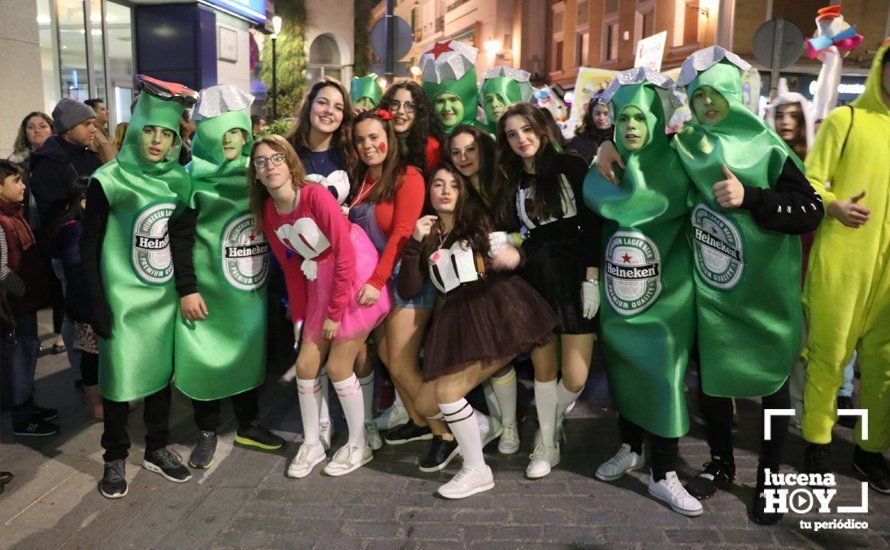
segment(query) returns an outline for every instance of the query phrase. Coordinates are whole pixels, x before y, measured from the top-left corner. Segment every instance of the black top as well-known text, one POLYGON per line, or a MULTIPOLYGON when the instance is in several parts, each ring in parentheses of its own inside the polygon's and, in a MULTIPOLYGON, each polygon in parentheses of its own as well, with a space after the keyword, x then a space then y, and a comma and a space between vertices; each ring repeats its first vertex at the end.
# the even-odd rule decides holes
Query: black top
POLYGON ((105 296, 100 267, 100 258, 109 216, 110 207, 107 198, 101 185, 97 180, 91 180, 88 188, 83 220, 84 226, 80 241, 80 252, 82 268, 89 294, 93 319, 90 323, 95 333, 99 336, 106 339, 110 337, 111 327, 111 312, 105 296))
POLYGON ((747 210, 761 229, 787 234, 805 234, 815 230, 824 216, 824 206, 821 198, 812 187, 804 175, 793 161, 788 157, 773 188, 760 188, 744 186, 744 196, 741 208, 747 210))
POLYGON ((182 297, 198 292, 197 281, 193 256, 198 213, 196 209, 189 208, 170 222, 169 232, 173 267, 174 267, 175 283, 178 294, 182 297))
POLYGON ((554 161, 549 174, 524 174, 518 188, 525 189, 539 185, 542 181, 549 185, 562 185, 560 175, 564 175, 572 190, 576 214, 567 215, 555 220, 543 220, 533 215, 527 216, 537 227, 529 228, 528 241, 539 240, 553 240, 578 239, 581 244, 580 254, 584 261, 584 265, 590 267, 600 267, 602 251, 602 219, 587 207, 583 199, 583 185, 588 169, 583 159, 573 154, 560 154, 554 161))
POLYGON ((43 227, 49 227, 65 211, 68 190, 72 182, 79 177, 89 176, 102 165, 98 155, 85 147, 70 143, 62 137, 54 135, 49 137, 41 148, 30 156, 30 166, 31 170, 30 181, 31 189, 37 202, 39 216, 43 227))

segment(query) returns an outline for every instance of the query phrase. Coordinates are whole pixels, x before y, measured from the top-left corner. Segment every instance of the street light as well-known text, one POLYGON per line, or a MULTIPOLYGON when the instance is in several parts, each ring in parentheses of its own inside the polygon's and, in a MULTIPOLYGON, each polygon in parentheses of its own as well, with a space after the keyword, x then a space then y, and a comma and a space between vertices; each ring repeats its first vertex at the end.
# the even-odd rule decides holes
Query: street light
POLYGON ((272 92, 273 96, 272 111, 272 117, 273 121, 277 120, 277 64, 276 45, 278 34, 280 33, 282 25, 282 21, 281 17, 276 15, 272 18, 273 32, 271 36, 272 46, 272 92))

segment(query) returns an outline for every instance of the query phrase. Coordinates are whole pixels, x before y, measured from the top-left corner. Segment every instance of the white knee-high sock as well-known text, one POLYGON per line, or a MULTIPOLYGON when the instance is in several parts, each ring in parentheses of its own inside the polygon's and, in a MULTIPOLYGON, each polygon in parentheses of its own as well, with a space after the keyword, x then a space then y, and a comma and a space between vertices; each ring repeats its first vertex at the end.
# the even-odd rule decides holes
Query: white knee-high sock
POLYGON ((465 399, 461 398, 457 401, 450 403, 439 403, 439 407, 451 431, 458 443, 465 465, 483 470, 486 466, 482 449, 480 433, 473 407, 465 399))
POLYGON ((339 382, 334 382, 333 385, 337 393, 346 418, 349 432, 349 443, 362 447, 365 445, 364 424, 365 417, 363 400, 361 386, 354 372, 350 377, 339 382))
POLYGON ((499 420, 502 416, 498 400, 490 381, 485 381, 482 385, 483 392, 487 407, 491 418, 499 420))
POLYGON ((543 442, 549 446, 555 446, 555 431, 557 407, 558 396, 557 381, 541 382, 536 380, 534 384, 534 391, 537 414, 543 442))
POLYGON ((511 368, 508 373, 500 377, 492 377, 490 380, 491 387, 497 399, 501 415, 501 419, 504 423, 516 421, 517 396, 517 382, 515 369, 511 368))
POLYGON ((329 400, 329 378, 327 374, 326 365, 319 370, 318 377, 320 390, 319 411, 319 415, 320 421, 330 421, 329 400))
POLYGON ((364 412, 365 422, 369 422, 373 420, 374 416, 373 412, 374 396, 374 374, 373 370, 368 376, 358 379, 361 386, 364 406, 364 412))
POLYGON ((319 384, 318 379, 303 380, 298 378, 297 382, 299 403, 302 419, 304 439, 304 444, 315 445, 320 444, 319 435, 319 409, 318 400, 320 399, 319 384))
POLYGON ((557 416, 558 420, 562 420, 569 405, 577 399, 583 391, 584 387, 583 385, 578 392, 573 392, 567 389, 564 384, 563 379, 560 379, 558 383, 557 392, 558 399, 557 404, 557 416))

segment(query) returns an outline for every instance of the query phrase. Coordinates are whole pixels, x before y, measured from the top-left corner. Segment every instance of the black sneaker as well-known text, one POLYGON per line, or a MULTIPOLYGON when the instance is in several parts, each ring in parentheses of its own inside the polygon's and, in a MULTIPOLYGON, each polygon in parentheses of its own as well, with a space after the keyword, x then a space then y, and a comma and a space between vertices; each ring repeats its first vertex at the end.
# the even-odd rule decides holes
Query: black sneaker
POLYGON ((55 435, 59 432, 59 426, 54 423, 46 421, 33 415, 30 420, 25 423, 14 425, 13 433, 17 436, 34 437, 43 437, 55 435))
POLYGON ((182 483, 191 479, 191 474, 187 467, 182 464, 180 454, 165 447, 145 454, 143 466, 148 470, 159 474, 168 480, 173 482, 182 483))
POLYGON ((882 494, 890 494, 890 468, 881 453, 864 451, 861 447, 857 446, 854 452, 853 463, 854 469, 865 478, 872 490, 882 494))
POLYGON ((420 426, 412 422, 408 423, 393 429, 385 433, 384 438, 385 442, 390 445, 399 445, 414 441, 429 440, 433 437, 431 430, 429 426, 420 426))
POLYGON ((33 404, 32 409, 32 415, 42 420, 47 421, 55 420, 58 416, 58 411, 57 409, 41 407, 33 404))
POLYGON ((719 457, 712 456, 712 460, 705 463, 703 471, 699 473, 697 477, 688 482, 685 487, 688 493, 700 500, 708 499, 715 494, 718 489, 727 489, 731 484, 735 477, 735 465, 733 459, 724 460, 719 457))
POLYGON ((419 469, 423 472, 433 472, 442 470, 450 463, 459 452, 458 444, 456 440, 445 440, 442 436, 434 435, 428 453, 419 462, 419 469))
POLYGON ((267 451, 274 451, 282 448, 285 443, 283 439, 266 428, 261 425, 258 421, 253 421, 247 428, 238 430, 234 440, 236 444, 247 447, 267 451))
POLYGON ((200 431, 197 443, 190 456, 189 460, 189 464, 192 468, 201 469, 209 468, 212 464, 217 444, 217 436, 215 432, 209 431, 200 431))
MULTIPOLYGON (((858 418, 857 416, 839 415, 837 422, 838 425, 851 429, 855 428, 858 418)), ((843 396, 837 396, 837 410, 846 409, 851 409, 855 408, 851 397, 843 396)))
MULTIPOLYGON (((776 512, 766 512, 766 504, 765 491, 768 487, 766 483, 765 474, 765 468, 762 464, 758 464, 757 479, 752 501, 748 510, 748 517, 754 523, 760 525, 775 525, 781 520, 784 514, 776 512)), ((770 468, 771 473, 778 472, 778 468, 770 468)))
POLYGON ((128 493, 128 485, 125 476, 125 459, 117 459, 104 463, 104 475, 98 486, 100 494, 105 497, 111 499, 123 498, 128 493))
POLYGON ((804 472, 810 474, 824 474, 831 473, 831 469, 828 465, 830 454, 830 446, 827 444, 820 444, 810 443, 805 450, 804 464, 804 472))

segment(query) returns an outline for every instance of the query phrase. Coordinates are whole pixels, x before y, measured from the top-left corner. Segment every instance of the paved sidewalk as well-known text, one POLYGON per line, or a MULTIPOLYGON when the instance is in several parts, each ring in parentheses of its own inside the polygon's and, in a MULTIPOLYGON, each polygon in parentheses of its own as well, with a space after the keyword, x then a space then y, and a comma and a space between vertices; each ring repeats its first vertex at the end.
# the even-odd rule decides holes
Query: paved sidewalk
MULTIPOLYGON (((448 501, 434 496, 435 489, 457 470, 456 464, 440 474, 422 474, 415 466, 416 457, 426 450, 425 443, 383 448, 369 465, 343 478, 327 478, 318 469, 306 480, 288 480, 283 474, 302 437, 294 383, 271 375, 262 394, 263 421, 291 443, 280 454, 265 454, 232 447, 234 424, 229 405, 214 466, 185 484, 173 484, 141 468, 142 439, 141 406, 131 414, 131 437, 136 444, 128 461, 129 496, 115 502, 102 498, 95 487, 102 474, 101 424, 86 420, 83 397, 72 388, 76 373, 66 366, 64 355, 48 355, 39 360, 38 402, 60 408, 61 435, 29 442, 12 438, 8 414, 3 417, 0 469, 13 471, 16 477, 0 498, 0 548, 322 548, 547 548, 780 547, 883 548, 890 545, 890 499, 869 491, 868 514, 787 515, 778 527, 759 527, 748 522, 745 511, 755 479, 758 403, 739 401, 740 424, 744 429, 736 434, 738 484, 704 503, 705 515, 690 520, 648 497, 645 474, 637 472, 612 485, 594 480, 591 470, 618 449, 616 414, 609 410, 603 371, 596 368, 584 397, 567 421, 568 442, 560 466, 544 480, 530 481, 523 477, 534 429, 533 414, 522 424, 522 451, 510 457, 498 455, 494 444, 486 454, 498 484, 493 490, 462 501, 448 501), (868 522, 868 530, 802 530, 800 520, 823 521, 838 518, 868 522)), ((838 477, 838 493, 831 506, 859 504, 859 485, 848 466, 852 451, 851 431, 838 428, 833 457, 838 477)), ((188 401, 176 393, 171 431, 174 449, 186 458, 196 434, 188 401)), ((701 428, 694 425, 690 436, 681 439, 682 477, 688 478, 708 458, 701 428)), ((802 444, 798 435, 791 435, 786 459, 792 468, 802 467, 802 444)), ((340 420, 335 447, 345 440, 345 424, 340 420)), ((520 399, 529 399, 530 391, 523 386, 520 399)))

